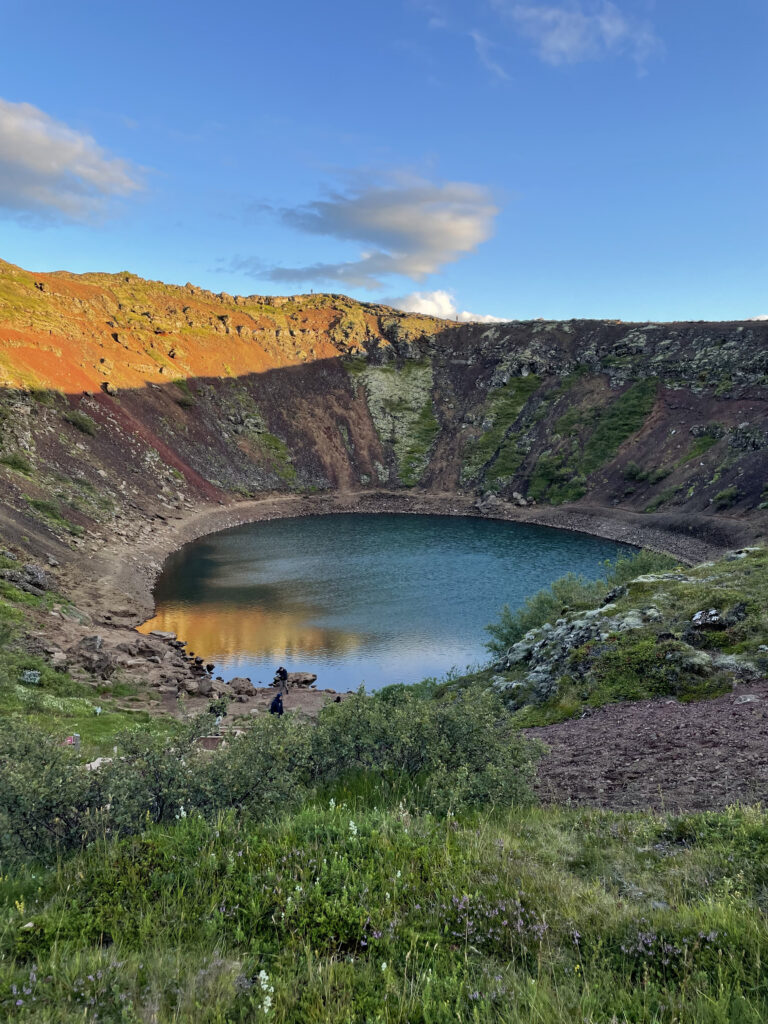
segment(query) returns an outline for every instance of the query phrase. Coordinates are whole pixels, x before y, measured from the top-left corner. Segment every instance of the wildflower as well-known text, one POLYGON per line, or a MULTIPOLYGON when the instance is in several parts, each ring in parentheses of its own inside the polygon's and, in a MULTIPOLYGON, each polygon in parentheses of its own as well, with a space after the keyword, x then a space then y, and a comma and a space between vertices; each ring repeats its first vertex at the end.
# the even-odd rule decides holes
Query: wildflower
POLYGON ((349 823, 349 831, 352 836, 357 836, 358 832, 358 829, 354 821, 350 820, 349 823))
POLYGON ((329 801, 329 808, 330 810, 334 810, 336 806, 335 798, 331 798, 329 801))
POLYGON ((396 874, 396 878, 401 878, 401 871, 399 868, 396 874))
POLYGON ((187 817, 187 813, 183 805, 180 805, 179 812, 175 815, 176 819, 183 819, 187 817))
POLYGON ((386 961, 384 961, 383 963, 382 961, 381 968, 382 972, 386 971, 388 966, 386 961))

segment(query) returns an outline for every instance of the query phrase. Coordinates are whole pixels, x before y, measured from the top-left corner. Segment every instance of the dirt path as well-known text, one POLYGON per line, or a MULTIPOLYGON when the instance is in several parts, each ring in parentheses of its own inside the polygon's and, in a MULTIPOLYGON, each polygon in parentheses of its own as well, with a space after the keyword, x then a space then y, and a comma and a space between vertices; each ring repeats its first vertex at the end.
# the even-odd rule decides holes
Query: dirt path
POLYGON ((669 699, 607 705, 592 712, 588 717, 526 731, 551 747, 540 765, 536 787, 543 802, 598 806, 619 810, 650 808, 662 811, 717 809, 736 803, 768 803, 768 682, 738 689, 720 698, 683 705, 669 699))

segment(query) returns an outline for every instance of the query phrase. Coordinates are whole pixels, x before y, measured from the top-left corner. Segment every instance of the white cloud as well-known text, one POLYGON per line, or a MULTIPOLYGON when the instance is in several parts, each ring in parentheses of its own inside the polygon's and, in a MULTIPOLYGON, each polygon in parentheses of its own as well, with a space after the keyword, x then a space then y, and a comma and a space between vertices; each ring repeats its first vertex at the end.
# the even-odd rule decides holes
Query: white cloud
POLYGON ((140 187, 135 171, 127 161, 109 155, 89 136, 75 130, 28 103, 15 103, 0 99, 0 207, 18 215, 62 216, 73 220, 84 220, 99 212, 109 197, 128 195, 140 187))
POLYGON ((390 304, 404 311, 420 313, 445 319, 457 320, 461 322, 496 323, 505 322, 505 318, 496 317, 488 314, 475 314, 468 311, 459 312, 454 296, 445 289, 425 292, 413 292, 403 297, 390 300, 390 304))
POLYGON ((640 66, 661 46, 649 23, 624 14, 611 0, 600 0, 594 3, 573 2, 559 5, 515 3, 508 0, 492 0, 493 5, 502 13, 509 16, 522 34, 533 41, 540 58, 547 63, 558 65, 598 59, 611 55, 629 54, 640 66))
POLYGON ((768 314, 764 314, 766 315, 760 315, 749 318, 750 321, 768 321, 768 314))
POLYGON ((493 44, 479 31, 473 29, 469 34, 474 44, 476 55, 485 68, 497 77, 505 81, 509 79, 509 76, 503 68, 494 60, 491 54, 493 44))
POLYGON ((254 260, 236 260, 233 267, 278 281, 336 281, 356 287, 381 287, 383 277, 398 275, 419 281, 472 251, 490 236, 498 209, 487 187, 465 182, 434 183, 421 178, 398 175, 380 184, 359 186, 301 206, 276 211, 283 223, 305 233, 362 243, 365 247, 357 259, 336 263, 319 263, 307 266, 277 267, 264 272, 254 260))

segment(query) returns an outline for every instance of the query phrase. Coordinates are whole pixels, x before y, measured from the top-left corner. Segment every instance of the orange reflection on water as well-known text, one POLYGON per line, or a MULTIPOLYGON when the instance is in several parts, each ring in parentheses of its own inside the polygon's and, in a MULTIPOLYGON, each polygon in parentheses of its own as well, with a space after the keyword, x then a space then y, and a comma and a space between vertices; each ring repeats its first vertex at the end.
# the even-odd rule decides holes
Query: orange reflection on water
POLYGON ((274 656, 280 657, 295 650, 305 654, 315 653, 329 655, 348 654, 358 650, 365 644, 365 638, 359 634, 314 626, 307 623, 300 614, 256 607, 244 608, 235 606, 168 604, 160 608, 155 616, 137 628, 145 634, 155 630, 174 632, 197 654, 207 658, 253 655, 261 657, 274 656))

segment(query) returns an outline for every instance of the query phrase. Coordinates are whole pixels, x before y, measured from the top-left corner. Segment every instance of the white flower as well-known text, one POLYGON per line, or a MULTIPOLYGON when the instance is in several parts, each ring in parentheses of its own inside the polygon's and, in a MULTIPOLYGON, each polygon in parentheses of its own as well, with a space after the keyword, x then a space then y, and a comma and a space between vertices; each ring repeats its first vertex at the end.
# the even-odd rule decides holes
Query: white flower
POLYGON ((401 878, 401 871, 399 868, 396 874, 396 878, 401 878))
POLYGON ((181 805, 178 812, 175 816, 177 820, 179 819, 183 819, 187 817, 187 813, 185 810, 183 805, 181 805))
POLYGON ((383 961, 381 965, 381 969, 382 971, 386 971, 387 967, 388 966, 386 961, 383 961))
POLYGON ((349 830, 352 836, 357 836, 358 832, 358 829, 354 821, 350 820, 349 825, 349 830))
POLYGON ((336 805, 335 799, 331 798, 329 802, 329 808, 330 810, 334 810, 336 805))

